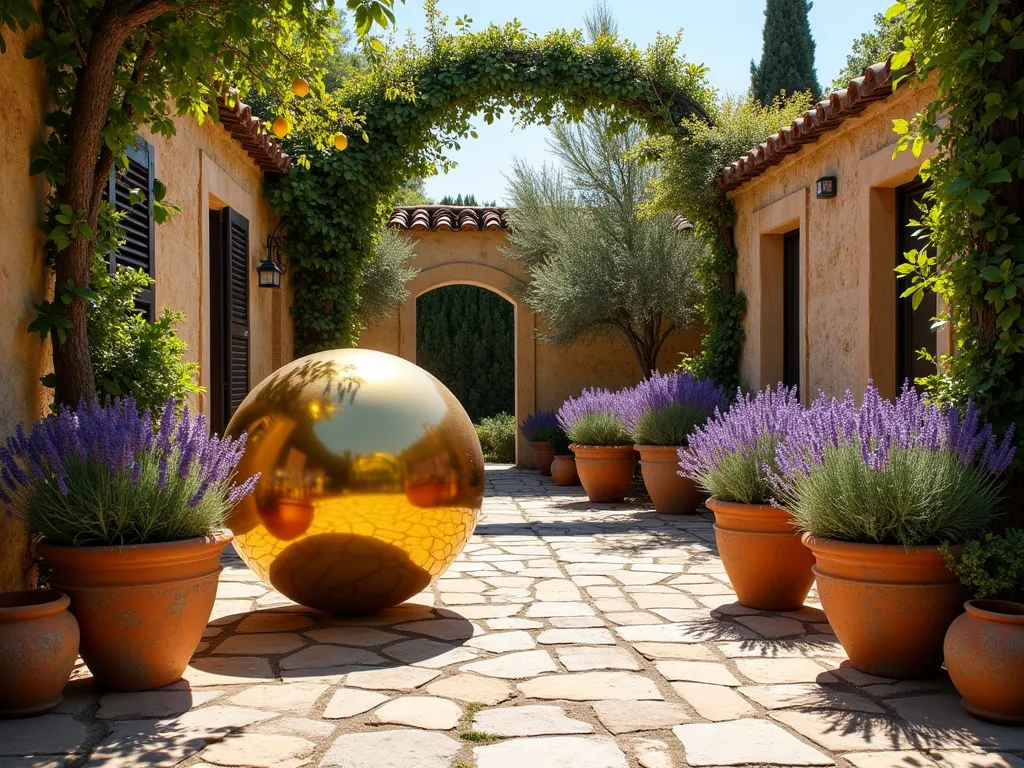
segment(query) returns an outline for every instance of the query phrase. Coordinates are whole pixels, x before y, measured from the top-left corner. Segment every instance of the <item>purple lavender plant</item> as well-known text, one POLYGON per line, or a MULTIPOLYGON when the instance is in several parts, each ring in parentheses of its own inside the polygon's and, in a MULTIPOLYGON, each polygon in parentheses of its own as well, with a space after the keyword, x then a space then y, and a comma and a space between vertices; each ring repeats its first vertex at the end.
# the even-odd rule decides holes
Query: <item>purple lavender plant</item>
POLYGON ((687 446, 679 451, 681 474, 694 480, 704 491, 721 500, 743 503, 768 503, 773 495, 767 472, 773 465, 777 445, 787 437, 792 426, 804 410, 797 397, 795 388, 790 390, 780 383, 775 390, 768 388, 752 396, 738 391, 736 400, 724 413, 716 407, 713 418, 690 434, 687 446))
POLYGON ((1002 487, 1001 476, 1014 459, 1013 427, 998 441, 990 425, 982 424, 977 408, 970 402, 964 410, 936 406, 908 385, 894 401, 884 400, 870 382, 859 408, 849 390, 841 400, 822 395, 793 424, 785 440, 779 444, 769 478, 780 502, 790 509, 801 529, 822 537, 851 541, 912 545, 962 541, 985 526, 995 512, 1002 487))
POLYGON ((520 423, 519 428, 520 432, 527 440, 532 442, 545 441, 547 436, 551 430, 558 430, 559 426, 556 412, 552 411, 541 411, 528 416, 520 423))
POLYGON ((566 399, 555 415, 558 425, 568 434, 574 425, 583 417, 589 414, 602 413, 618 414, 618 395, 606 389, 596 388, 584 389, 579 396, 566 399))
POLYGON ((605 389, 592 388, 583 391, 578 397, 567 399, 557 412, 558 424, 571 442, 581 445, 596 445, 607 446, 632 444, 632 439, 619 414, 619 394, 605 389))
POLYGON ((704 422, 717 410, 728 407, 729 398, 712 379, 695 379, 688 371, 662 375, 656 372, 651 377, 632 388, 625 389, 617 394, 617 412, 637 443, 651 445, 684 445, 690 432, 698 425, 704 422))
POLYGON ((56 415, 36 423, 27 436, 21 425, 0 450, 0 499, 7 507, 7 515, 22 517, 31 533, 41 533, 52 543, 74 545, 122 545, 196 538, 222 526, 232 507, 254 489, 258 475, 234 485, 235 468, 244 453, 245 437, 235 440, 209 435, 205 417, 183 408, 179 414, 173 399, 167 401, 156 428, 148 410, 140 414, 132 397, 102 405, 95 401, 73 410, 63 406, 56 415))

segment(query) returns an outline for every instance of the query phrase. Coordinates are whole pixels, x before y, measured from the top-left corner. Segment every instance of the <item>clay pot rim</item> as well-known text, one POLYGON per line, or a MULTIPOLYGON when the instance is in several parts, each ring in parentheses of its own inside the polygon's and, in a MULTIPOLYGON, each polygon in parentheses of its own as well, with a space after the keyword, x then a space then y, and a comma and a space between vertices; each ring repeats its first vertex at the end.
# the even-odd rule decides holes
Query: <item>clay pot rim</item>
POLYGON ((617 454, 622 454, 621 458, 635 458, 634 444, 602 446, 582 445, 573 443, 570 447, 574 454, 574 456, 578 456, 580 451, 587 453, 596 453, 605 452, 617 454))
MULTIPOLYGON (((850 557, 860 560, 872 560, 889 559, 894 555, 900 554, 908 558, 913 557, 932 558, 941 551, 943 545, 916 545, 908 547, 898 544, 880 544, 842 541, 818 536, 810 532, 805 532, 802 536, 805 545, 813 549, 821 551, 831 557, 850 557)), ((955 555, 961 550, 961 545, 949 545, 948 550, 955 555)))
POLYGON ((712 505, 720 507, 727 513, 742 514, 745 510, 752 514, 779 513, 784 513, 790 516, 790 512, 784 508, 775 506, 767 503, 753 502, 752 503, 728 501, 712 496, 706 500, 706 506, 711 509, 712 505))
POLYGON ((642 459, 649 460, 643 455, 646 453, 651 454, 650 460, 666 459, 678 463, 678 451, 686 446, 678 445, 663 445, 641 444, 635 444, 634 449, 641 454, 642 459))
POLYGON ((70 605, 70 598, 60 591, 51 589, 41 590, 23 590, 0 593, 0 623, 32 620, 60 613, 68 609, 70 605))
POLYGON ((1024 604, 1008 600, 986 599, 976 599, 965 602, 964 607, 967 613, 979 619, 1001 623, 1019 625, 1024 626, 1024 604))
POLYGON ((229 528, 220 528, 204 536, 185 540, 116 546, 112 545, 78 546, 48 543, 44 538, 37 546, 37 553, 45 560, 57 560, 82 566, 91 563, 103 563, 104 567, 124 567, 133 568, 140 564, 149 567, 162 564, 192 561, 200 551, 216 546, 223 547, 235 537, 229 528))

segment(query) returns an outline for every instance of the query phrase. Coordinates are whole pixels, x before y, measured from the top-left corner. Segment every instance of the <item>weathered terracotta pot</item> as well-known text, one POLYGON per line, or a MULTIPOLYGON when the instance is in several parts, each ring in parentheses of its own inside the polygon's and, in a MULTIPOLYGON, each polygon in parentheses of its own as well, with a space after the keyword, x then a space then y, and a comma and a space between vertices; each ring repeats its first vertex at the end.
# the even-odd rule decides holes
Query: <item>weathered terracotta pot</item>
POLYGON ((802 606, 814 581, 813 567, 816 560, 795 529, 789 512, 769 505, 734 503, 711 498, 705 503, 715 514, 715 535, 722 561, 740 603, 751 608, 779 611, 796 610, 802 606))
POLYGON ((210 617, 217 590, 221 551, 232 538, 231 531, 223 530, 202 538, 175 542, 124 546, 74 547, 40 543, 37 552, 52 566, 51 584, 70 596, 71 608, 81 627, 81 656, 100 685, 112 691, 139 691, 161 687, 180 679, 210 617))
MULTIPOLYGON (((901 679, 918 679, 938 673, 943 660, 943 639, 949 626, 962 610, 967 592, 947 566, 944 555, 938 546, 910 547, 840 542, 804 534, 804 542, 813 551, 816 561, 814 569, 819 596, 825 612, 853 667, 868 674, 901 679)), ((951 547, 955 555, 959 548, 951 547)))
POLYGON ((645 486, 657 511, 662 514, 694 514, 701 503, 701 495, 692 479, 679 475, 679 446, 636 445, 635 449, 640 455, 640 465, 645 486))
POLYGON ((77 658, 80 638, 78 623, 68 610, 69 598, 55 589, 0 593, 0 717, 28 716, 48 711, 62 703, 62 691, 68 680, 77 658))
POLYGON ((551 468, 551 474, 557 486, 575 486, 580 484, 580 480, 576 467, 575 457, 571 455, 563 455, 559 456, 554 456, 551 468))
POLYGON ((1024 723, 1024 604, 1007 601, 981 599, 965 602, 966 612, 953 621, 945 636, 944 649, 946 668, 962 699, 962 706, 975 717, 998 723, 1019 725, 1024 723))
POLYGON ((534 455, 536 466, 542 476, 551 476, 551 467, 554 456, 551 444, 546 442, 531 442, 530 444, 534 455))
POLYGON ((636 454, 632 445, 620 446, 585 446, 573 444, 571 448, 575 455, 576 468, 581 482, 590 500, 596 503, 613 503, 622 501, 629 489, 636 467, 636 454))

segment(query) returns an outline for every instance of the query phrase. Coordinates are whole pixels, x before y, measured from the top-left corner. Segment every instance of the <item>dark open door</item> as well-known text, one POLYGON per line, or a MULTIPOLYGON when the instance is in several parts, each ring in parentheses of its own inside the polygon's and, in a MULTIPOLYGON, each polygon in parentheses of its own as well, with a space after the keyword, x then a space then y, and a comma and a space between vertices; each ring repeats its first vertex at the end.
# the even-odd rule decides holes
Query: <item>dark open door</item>
MULTIPOLYGON (((935 364, 919 357, 919 350, 925 349, 934 358, 937 348, 936 332, 932 328, 932 320, 937 314, 936 295, 930 291, 926 292, 923 300, 916 310, 912 306, 912 298, 898 298, 911 284, 907 278, 898 278, 897 283, 896 338, 896 390, 899 391, 908 378, 912 384, 915 379, 937 373, 935 364)), ((927 239, 924 235, 914 236, 922 228, 910 222, 921 218, 920 204, 928 187, 925 183, 915 182, 898 188, 896 192, 897 204, 896 265, 904 263, 904 252, 927 247, 927 239)))
POLYGON ((249 391, 249 221, 231 209, 210 212, 211 254, 211 389, 211 427, 215 432, 222 433, 230 419, 249 391))
POLYGON ((799 386, 801 361, 800 338, 800 236, 799 230, 795 230, 784 235, 783 244, 783 383, 788 387, 799 386))

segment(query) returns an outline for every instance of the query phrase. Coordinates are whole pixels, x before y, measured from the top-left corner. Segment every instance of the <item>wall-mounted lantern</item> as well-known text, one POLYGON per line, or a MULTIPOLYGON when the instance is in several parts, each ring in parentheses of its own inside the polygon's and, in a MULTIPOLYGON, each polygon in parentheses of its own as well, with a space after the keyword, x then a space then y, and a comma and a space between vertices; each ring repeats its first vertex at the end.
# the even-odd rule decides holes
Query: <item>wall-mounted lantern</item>
POLYGON ((837 193, 837 176, 825 176, 817 179, 816 184, 816 195, 817 199, 826 199, 836 197, 837 193))
POLYGON ((283 237, 278 234, 278 230, 281 225, 280 221, 267 239, 267 256, 257 267, 259 288, 281 288, 281 276, 285 273, 282 263, 283 237))

